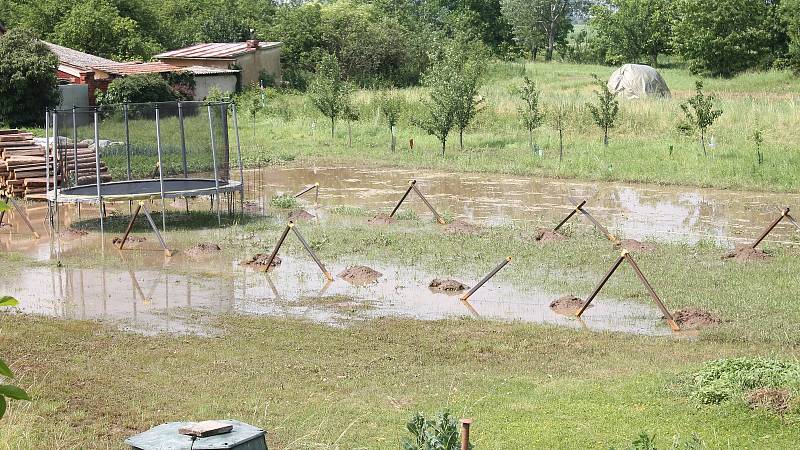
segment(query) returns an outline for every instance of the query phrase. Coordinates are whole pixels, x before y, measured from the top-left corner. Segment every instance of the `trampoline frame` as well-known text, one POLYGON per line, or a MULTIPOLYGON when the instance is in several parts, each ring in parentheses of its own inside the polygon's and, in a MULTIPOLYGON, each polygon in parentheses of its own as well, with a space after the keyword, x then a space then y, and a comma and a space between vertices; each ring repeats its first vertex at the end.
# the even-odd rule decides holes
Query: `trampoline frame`
MULTIPOLYGON (((188 198, 208 195, 216 209, 218 225, 222 226, 220 194, 227 196, 229 213, 236 211, 233 193, 239 192, 240 209, 243 213, 244 193, 244 175, 238 126, 237 109, 235 103, 229 101, 211 102, 178 102, 140 103, 153 108, 155 115, 154 120, 158 161, 157 168, 158 179, 131 179, 131 148, 129 128, 129 103, 122 104, 127 162, 127 180, 102 182, 100 166, 100 141, 99 118, 100 107, 96 106, 46 110, 45 135, 48 151, 45 151, 46 192, 50 226, 55 229, 59 228, 58 204, 71 204, 98 203, 101 234, 105 231, 105 202, 138 201, 140 205, 146 200, 161 200, 162 232, 166 232, 166 198, 186 198, 188 211, 188 198), (199 103, 207 109, 213 169, 213 178, 189 178, 187 167, 187 153, 184 126, 183 106, 188 103, 199 103), (164 151, 162 147, 159 105, 177 104, 182 157, 182 178, 169 178, 165 180, 162 168, 162 156, 164 151), (222 112, 226 117, 231 110, 235 134, 239 182, 228 178, 220 179, 217 164, 218 160, 212 108, 219 108, 222 112), (92 113, 94 129, 94 150, 95 184, 78 185, 77 155, 77 132, 76 113, 77 109, 92 113), (68 183, 66 172, 59 174, 59 159, 62 148, 65 154, 70 149, 67 143, 62 144, 59 139, 58 114, 72 114, 72 149, 76 166, 75 175, 75 186, 64 188, 63 183, 68 183), (149 183, 158 182, 158 189, 141 192, 123 192, 112 194, 104 194, 104 188, 149 183), (165 189, 165 181, 168 188, 172 180, 199 182, 207 182, 206 186, 196 188, 176 190, 165 189), (97 188, 91 193, 69 193, 78 189, 83 190, 97 188), (58 179, 59 175, 63 177, 59 187, 58 179), (231 209, 231 200, 234 204, 231 209)), ((145 210, 149 222, 166 251, 166 246, 150 216, 149 211, 145 210)), ((225 119, 221 136, 229 149, 227 124, 225 119)), ((230 175, 230 152, 227 151, 228 174, 230 175)), ((138 214, 132 214, 131 225, 138 214)))

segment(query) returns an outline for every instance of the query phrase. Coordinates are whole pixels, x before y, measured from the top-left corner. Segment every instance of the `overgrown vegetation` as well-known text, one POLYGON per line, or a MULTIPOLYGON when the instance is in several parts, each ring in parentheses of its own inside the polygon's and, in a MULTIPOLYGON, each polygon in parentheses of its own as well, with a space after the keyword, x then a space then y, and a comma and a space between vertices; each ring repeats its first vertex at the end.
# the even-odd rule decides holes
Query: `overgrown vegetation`
MULTIPOLYGON (((402 446, 403 450, 458 450, 462 448, 458 421, 449 412, 445 411, 436 414, 433 418, 428 418, 422 413, 415 413, 406 425, 406 428, 412 437, 403 441, 402 446)), ((472 449, 473 447, 470 443, 467 448, 472 449)))
POLYGON ((43 43, 36 40, 31 33, 24 30, 11 30, 0 37, 0 98, 0 124, 4 123, 12 126, 29 125, 43 122, 45 108, 55 107, 61 98, 57 85, 56 70, 58 66, 58 60, 43 43))
POLYGON ((797 395, 800 391, 800 364, 796 361, 789 361, 770 358, 745 358, 720 359, 708 362, 700 369, 693 374, 690 383, 690 394, 695 400, 705 404, 717 404, 729 401, 743 400, 744 395, 761 388, 786 389, 797 395))

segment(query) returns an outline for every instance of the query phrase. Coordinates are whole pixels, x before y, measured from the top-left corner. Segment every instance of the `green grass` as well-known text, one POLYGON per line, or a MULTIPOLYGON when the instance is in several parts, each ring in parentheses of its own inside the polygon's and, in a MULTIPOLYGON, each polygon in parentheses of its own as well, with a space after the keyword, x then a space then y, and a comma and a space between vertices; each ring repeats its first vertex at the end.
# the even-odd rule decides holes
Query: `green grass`
POLYGON ((779 191, 800 191, 800 155, 795 144, 800 136, 796 124, 800 119, 795 93, 800 89, 800 80, 786 72, 747 73, 731 79, 704 79, 706 91, 718 96, 718 106, 725 112, 711 131, 718 145, 704 158, 696 138, 679 135, 675 127, 682 117, 679 104, 692 94, 696 77, 681 69, 663 69, 663 74, 674 94, 671 100, 622 101, 620 120, 611 133, 611 146, 603 148, 601 131, 594 126, 584 104, 594 99, 591 73, 606 77, 613 71, 611 67, 557 63, 518 63, 492 62, 488 82, 482 90, 486 106, 465 136, 465 150, 457 149, 457 136, 452 134, 445 157, 440 156, 438 142, 412 123, 423 113, 421 101, 426 94, 421 87, 400 90, 411 105, 398 126, 398 152, 389 152, 389 131, 379 115, 375 91, 361 90, 354 96, 361 106, 361 120, 353 125, 353 147, 347 145, 347 131, 343 123, 338 127, 335 139, 330 140, 326 121, 301 94, 285 94, 272 99, 272 115, 258 117, 254 125, 249 118, 240 121, 244 160, 250 166, 279 163, 295 159, 302 163, 354 163, 384 166, 561 177, 595 180, 611 180, 779 191), (542 104, 546 107, 557 102, 572 104, 576 109, 565 132, 565 160, 558 163, 558 134, 549 123, 536 132, 536 143, 545 149, 543 158, 532 155, 527 144, 527 131, 521 128, 516 113, 519 101, 513 91, 521 83, 523 74, 533 78, 542 90, 542 104), (758 127, 765 131, 765 164, 757 165, 755 146, 750 137, 758 127), (414 151, 408 150, 410 138, 415 142, 414 151))

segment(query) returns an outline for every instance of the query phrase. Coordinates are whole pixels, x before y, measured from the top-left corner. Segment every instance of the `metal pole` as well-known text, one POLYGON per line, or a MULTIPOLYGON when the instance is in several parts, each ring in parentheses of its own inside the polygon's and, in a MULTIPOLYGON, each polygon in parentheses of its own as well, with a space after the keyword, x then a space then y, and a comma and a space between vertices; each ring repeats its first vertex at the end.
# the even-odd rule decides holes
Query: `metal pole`
POLYGON ((586 218, 592 222, 594 226, 612 242, 616 242, 617 240, 615 236, 614 236, 602 225, 590 214, 584 208, 579 208, 579 210, 586 218))
POLYGON ((413 189, 424 203, 434 215, 438 223, 444 225, 445 223, 444 219, 443 219, 428 201, 418 188, 417 188, 415 183, 412 186, 413 189))
POLYGON ((156 135, 158 159, 158 166, 161 202, 162 206, 162 231, 166 233, 166 226, 165 213, 166 207, 164 193, 164 184, 162 162, 162 152, 160 128, 160 113, 158 105, 155 105, 155 115, 156 135))
MULTIPOLYGON (((98 205, 100 209, 99 211, 101 230, 101 235, 104 235, 104 219, 102 198, 101 191, 100 168, 100 160, 99 153, 100 149, 99 138, 99 116, 97 108, 95 107, 93 115, 94 121, 94 139, 95 155, 96 177, 97 195, 98 205)), ((77 153, 75 161, 77 169, 77 153)))
POLYGON ((214 133, 212 118, 212 114, 211 105, 208 105, 207 107, 209 123, 210 137, 214 177, 215 186, 215 190, 217 198, 216 207, 218 222, 218 226, 222 227, 221 226, 221 215, 220 211, 219 190, 219 178, 218 173, 216 153, 214 133))
POLYGON ((184 178, 188 178, 188 171, 187 154, 185 138, 184 118, 183 109, 181 101, 177 101, 177 105, 179 122, 179 127, 180 137, 182 156, 182 166, 183 170, 184 178))
POLYGON ((416 180, 410 180, 409 183, 409 187, 395 207, 389 216, 389 217, 393 217, 394 215, 411 191, 416 183, 416 180))
MULTIPOLYGON (((78 184, 78 154, 76 114, 76 107, 77 106, 73 105, 72 110, 73 146, 73 159, 74 181, 76 187, 78 184)), ((95 146, 97 151, 98 143, 95 137, 95 146)), ((95 124, 97 122, 95 118, 95 124)))
POLYGON ((566 224, 573 215, 580 210, 580 209, 586 202, 586 200, 582 200, 580 204, 573 209, 552 231, 556 232, 565 224, 566 224))
POLYGON ((675 321, 673 317, 654 290, 652 286, 641 271, 635 261, 627 251, 624 251, 623 255, 625 259, 633 269, 637 276, 657 305, 673 331, 679 331, 680 329, 675 321))
POLYGON ((463 301, 465 301, 471 296, 489 280, 512 260, 512 256, 508 256, 496 267, 487 275, 465 294, 460 298, 463 301))
POLYGON ((757 239, 751 246, 754 250, 760 242, 774 229, 783 218, 789 214, 789 208, 785 208, 781 213, 781 215, 774 220, 762 233, 757 239))
POLYGON ((593 291, 587 299, 583 305, 575 315, 579 318, 588 307, 591 302, 610 278, 612 274, 616 271, 625 258, 626 253, 627 255, 627 250, 623 250, 623 251, 609 271, 607 272, 598 285, 593 291))
POLYGON ((298 239, 306 250, 311 256, 314 261, 322 271, 324 275, 329 281, 333 281, 333 278, 319 259, 313 251, 310 246, 291 221, 288 226, 290 227, 298 239))
POLYGON ((47 215, 52 229, 53 224, 52 209, 52 205, 48 195, 50 190, 50 178, 49 155, 49 147, 50 143, 49 139, 50 133, 50 113, 49 109, 46 109, 45 118, 45 144, 44 148, 45 158, 45 175, 46 183, 45 198, 47 202, 47 215))
POLYGON ((235 103, 231 103, 232 107, 232 111, 234 123, 235 134, 237 149, 237 158, 240 177, 240 207, 244 213, 243 207, 244 203, 244 184, 243 167, 241 149, 238 121, 237 108, 235 103))
POLYGON ((286 228, 280 237, 275 247, 270 255, 266 265, 266 270, 270 270, 269 269, 274 260, 277 255, 280 248, 284 242, 289 232, 293 226, 293 222, 289 221, 286 228))
POLYGON ((127 161, 127 180, 131 180, 132 176, 131 163, 131 148, 130 144, 129 123, 129 117, 128 102, 123 103, 124 121, 125 141, 127 161))
POLYGON ((121 250, 126 242, 132 230, 135 223, 137 217, 140 212, 144 202, 139 202, 135 211, 131 214, 131 218, 127 226, 123 236, 119 244, 118 248, 121 250))
POLYGON ((53 112, 53 153, 54 157, 53 162, 54 188, 55 193, 54 196, 54 210, 56 231, 58 231, 60 222, 59 213, 59 205, 58 201, 59 187, 58 181, 59 173, 58 166, 59 162, 58 141, 58 114, 55 109, 53 112))
POLYGON ((316 183, 304 189, 293 196, 294 198, 298 198, 310 191, 314 189, 318 189, 319 185, 318 181, 316 183))

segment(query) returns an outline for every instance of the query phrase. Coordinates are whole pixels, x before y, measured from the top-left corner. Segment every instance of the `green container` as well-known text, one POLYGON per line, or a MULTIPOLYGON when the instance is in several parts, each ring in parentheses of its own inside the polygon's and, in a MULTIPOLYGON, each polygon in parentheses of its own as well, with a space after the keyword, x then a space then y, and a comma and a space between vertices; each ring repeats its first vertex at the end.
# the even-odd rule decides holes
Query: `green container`
POLYGON ((264 430, 236 420, 221 420, 221 422, 233 425, 233 429, 228 433, 202 438, 198 438, 193 441, 192 437, 179 434, 178 429, 192 422, 173 422, 160 425, 140 434, 128 438, 125 442, 133 450, 221 450, 225 449, 248 450, 267 450, 264 430))

